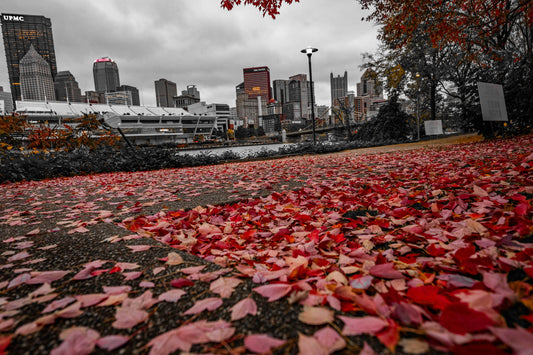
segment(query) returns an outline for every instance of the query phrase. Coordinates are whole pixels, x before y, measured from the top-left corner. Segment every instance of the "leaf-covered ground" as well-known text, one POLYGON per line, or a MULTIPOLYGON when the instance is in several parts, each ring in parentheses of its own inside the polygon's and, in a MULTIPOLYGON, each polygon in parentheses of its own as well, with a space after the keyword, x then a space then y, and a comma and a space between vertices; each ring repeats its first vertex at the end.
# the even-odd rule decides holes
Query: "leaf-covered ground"
POLYGON ((355 353, 367 354, 392 352, 411 354, 450 352, 461 354, 533 354, 533 209, 533 136, 512 139, 366 154, 354 151, 338 154, 150 172, 111 174, 0 185, 0 353, 84 354, 101 352, 166 354, 176 352, 209 353, 300 353, 304 354, 355 353))

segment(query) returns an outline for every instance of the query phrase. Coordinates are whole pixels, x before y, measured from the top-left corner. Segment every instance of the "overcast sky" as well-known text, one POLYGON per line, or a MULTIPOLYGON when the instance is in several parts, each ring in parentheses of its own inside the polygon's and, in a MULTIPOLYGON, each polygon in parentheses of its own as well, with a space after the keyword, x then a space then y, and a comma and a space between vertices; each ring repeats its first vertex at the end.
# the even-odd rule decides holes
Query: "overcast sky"
MULTIPOLYGON (((136 86, 140 90, 141 104, 155 105, 154 81, 162 77, 177 83, 178 94, 190 84, 197 85, 202 101, 208 103, 223 103, 235 106, 235 86, 243 81, 243 67, 269 66, 272 81, 301 73, 308 74, 307 56, 299 51, 310 45, 320 50, 312 56, 312 64, 316 103, 330 105, 330 74, 341 75, 347 70, 349 90, 354 90, 361 75, 362 53, 375 52, 377 48, 377 27, 361 19, 367 15, 356 0, 303 0, 299 3, 283 6, 277 18, 263 17, 261 12, 251 6, 239 6, 230 11, 220 8, 220 0, 93 0, 89 1, 69 0, 2 0, 1 13, 8 13, 45 16, 51 19, 58 71, 69 70, 76 78, 82 91, 95 90, 91 67, 95 59, 108 56, 118 63, 121 84, 136 86)), ((0 65, 0 86, 10 91, 3 44, 0 65)))

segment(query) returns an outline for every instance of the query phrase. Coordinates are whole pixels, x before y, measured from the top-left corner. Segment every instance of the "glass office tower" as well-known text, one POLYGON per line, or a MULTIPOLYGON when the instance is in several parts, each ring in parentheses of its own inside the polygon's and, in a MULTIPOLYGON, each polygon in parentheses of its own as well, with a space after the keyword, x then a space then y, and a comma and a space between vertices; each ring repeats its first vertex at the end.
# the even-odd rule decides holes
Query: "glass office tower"
POLYGON ((99 93, 113 92, 117 90, 120 85, 118 66, 116 62, 111 59, 107 57, 103 57, 94 61, 93 68, 93 72, 95 87, 95 91, 99 93))
POLYGON ((2 14, 1 19, 2 31, 10 84, 13 100, 21 100, 20 76, 19 65, 20 60, 27 54, 32 44, 40 56, 49 64, 52 76, 54 79, 57 73, 57 68, 51 22, 49 18, 39 16, 16 14, 2 14))

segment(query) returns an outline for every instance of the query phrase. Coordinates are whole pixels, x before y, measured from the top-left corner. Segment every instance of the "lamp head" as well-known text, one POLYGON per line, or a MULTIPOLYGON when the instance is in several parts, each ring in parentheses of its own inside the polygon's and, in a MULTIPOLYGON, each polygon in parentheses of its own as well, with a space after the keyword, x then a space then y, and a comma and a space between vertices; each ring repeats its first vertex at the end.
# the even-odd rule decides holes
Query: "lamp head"
POLYGON ((314 48, 310 46, 309 46, 306 48, 301 50, 301 53, 304 53, 308 55, 308 56, 313 55, 311 54, 318 51, 318 49, 316 48, 314 48))

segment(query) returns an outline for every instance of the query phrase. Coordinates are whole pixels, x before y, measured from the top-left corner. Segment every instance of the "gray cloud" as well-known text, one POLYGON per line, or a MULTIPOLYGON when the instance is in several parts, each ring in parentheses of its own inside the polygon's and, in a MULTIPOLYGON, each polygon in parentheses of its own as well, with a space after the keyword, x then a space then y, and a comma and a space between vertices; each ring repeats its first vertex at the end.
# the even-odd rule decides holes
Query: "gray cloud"
MULTIPOLYGON (((364 14, 355 0, 305 0, 289 6, 283 6, 277 20, 265 17, 256 9, 250 6, 240 6, 229 12, 220 8, 219 0, 161 0, 149 2, 138 0, 94 0, 90 2, 59 0, 3 0, 2 12, 41 15, 51 18, 55 44, 58 70, 70 70, 79 82, 82 91, 93 90, 92 62, 99 57, 108 56, 115 60, 119 67, 121 83, 139 87, 144 104, 155 105, 154 81, 162 77, 176 82, 180 91, 190 84, 197 85, 203 101, 235 105, 235 86, 243 81, 242 68, 267 65, 271 70, 271 79, 286 79, 290 76, 301 73, 308 74, 307 57, 299 51, 309 45, 320 49, 312 58, 317 104, 330 104, 329 74, 338 75, 348 71, 349 89, 353 91, 361 75, 362 52, 374 52, 377 47, 376 29, 372 24, 360 21, 364 14)), ((0 60, 0 85, 9 88, 4 54, 0 60)))

